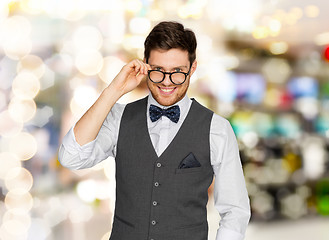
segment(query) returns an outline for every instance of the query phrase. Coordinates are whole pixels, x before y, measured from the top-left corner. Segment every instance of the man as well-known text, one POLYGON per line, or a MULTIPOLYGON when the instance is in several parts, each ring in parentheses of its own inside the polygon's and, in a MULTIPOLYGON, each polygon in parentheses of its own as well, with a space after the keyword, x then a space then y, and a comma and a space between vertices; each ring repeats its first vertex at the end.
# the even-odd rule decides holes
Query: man
POLYGON ((208 199, 207 191, 215 175, 214 195, 215 205, 221 217, 220 225, 216 240, 242 240, 250 217, 249 201, 246 189, 236 140, 229 122, 202 106, 196 101, 188 98, 186 94, 191 76, 197 68, 196 53, 196 39, 194 33, 177 22, 161 22, 153 28, 145 41, 144 61, 134 60, 125 65, 93 105, 76 124, 65 137, 59 152, 60 161, 65 168, 78 169, 91 167, 110 156, 114 156, 116 160, 116 201, 114 221, 110 240, 207 240, 208 230, 206 206, 208 199), (150 93, 148 97, 126 105, 116 103, 120 97, 136 88, 146 75, 150 93))

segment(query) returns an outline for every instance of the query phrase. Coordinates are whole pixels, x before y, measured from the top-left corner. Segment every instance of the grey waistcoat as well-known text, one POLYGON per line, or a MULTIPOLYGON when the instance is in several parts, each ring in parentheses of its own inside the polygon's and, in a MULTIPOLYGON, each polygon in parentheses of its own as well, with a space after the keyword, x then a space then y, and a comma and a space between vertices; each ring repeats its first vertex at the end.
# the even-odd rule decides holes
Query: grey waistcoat
POLYGON ((110 240, 207 240, 208 228, 206 206, 208 199, 208 190, 213 178, 213 171, 210 161, 209 131, 213 112, 204 107, 194 100, 187 116, 176 136, 159 158, 154 149, 148 132, 146 115, 147 97, 127 105, 123 114, 120 126, 117 148, 116 165, 116 202, 113 226, 110 240), (178 169, 180 162, 191 153, 192 153, 201 165, 200 167, 178 169))

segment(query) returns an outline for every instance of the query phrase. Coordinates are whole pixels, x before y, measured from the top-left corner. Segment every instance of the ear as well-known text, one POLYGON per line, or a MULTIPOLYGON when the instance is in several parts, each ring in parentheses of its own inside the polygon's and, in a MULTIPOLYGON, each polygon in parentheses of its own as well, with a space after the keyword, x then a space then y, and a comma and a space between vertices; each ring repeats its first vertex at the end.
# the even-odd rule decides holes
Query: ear
POLYGON ((195 71, 197 67, 197 60, 194 60, 194 61, 191 66, 190 72, 190 76, 191 74, 192 76, 195 71))

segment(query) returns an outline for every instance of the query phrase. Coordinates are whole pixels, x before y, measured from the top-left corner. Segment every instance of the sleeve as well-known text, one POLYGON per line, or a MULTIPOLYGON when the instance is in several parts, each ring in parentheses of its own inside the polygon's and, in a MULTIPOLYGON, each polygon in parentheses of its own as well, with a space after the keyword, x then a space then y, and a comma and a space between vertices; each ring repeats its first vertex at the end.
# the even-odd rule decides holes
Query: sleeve
POLYGON ((230 124, 226 119, 214 114, 214 116, 211 124, 210 135, 211 157, 211 161, 214 171, 215 176, 214 187, 214 204, 221 217, 220 224, 217 234, 216 240, 240 240, 244 239, 245 233, 251 214, 249 200, 240 159, 238 145, 232 128, 230 124))
POLYGON ((115 158, 116 152, 116 147, 118 136, 121 119, 125 106, 125 104, 116 103, 112 108, 110 112, 104 122, 95 140, 92 141, 82 146, 77 143, 73 130, 74 126, 70 129, 68 133, 64 137, 62 143, 59 149, 59 160, 62 165, 67 168, 72 169, 80 169, 89 168, 94 166, 98 163, 111 156, 115 158))

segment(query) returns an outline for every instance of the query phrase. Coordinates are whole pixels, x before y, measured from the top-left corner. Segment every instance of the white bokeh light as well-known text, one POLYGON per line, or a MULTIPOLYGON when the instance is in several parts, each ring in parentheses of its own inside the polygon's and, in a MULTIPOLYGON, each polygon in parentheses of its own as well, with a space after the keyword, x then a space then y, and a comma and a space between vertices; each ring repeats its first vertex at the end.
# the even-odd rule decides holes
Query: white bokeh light
POLYGON ((78 70, 82 73, 88 76, 90 76, 98 74, 101 70, 104 62, 102 54, 99 51, 95 50, 84 50, 86 51, 82 51, 77 54, 75 60, 75 64, 78 70))

